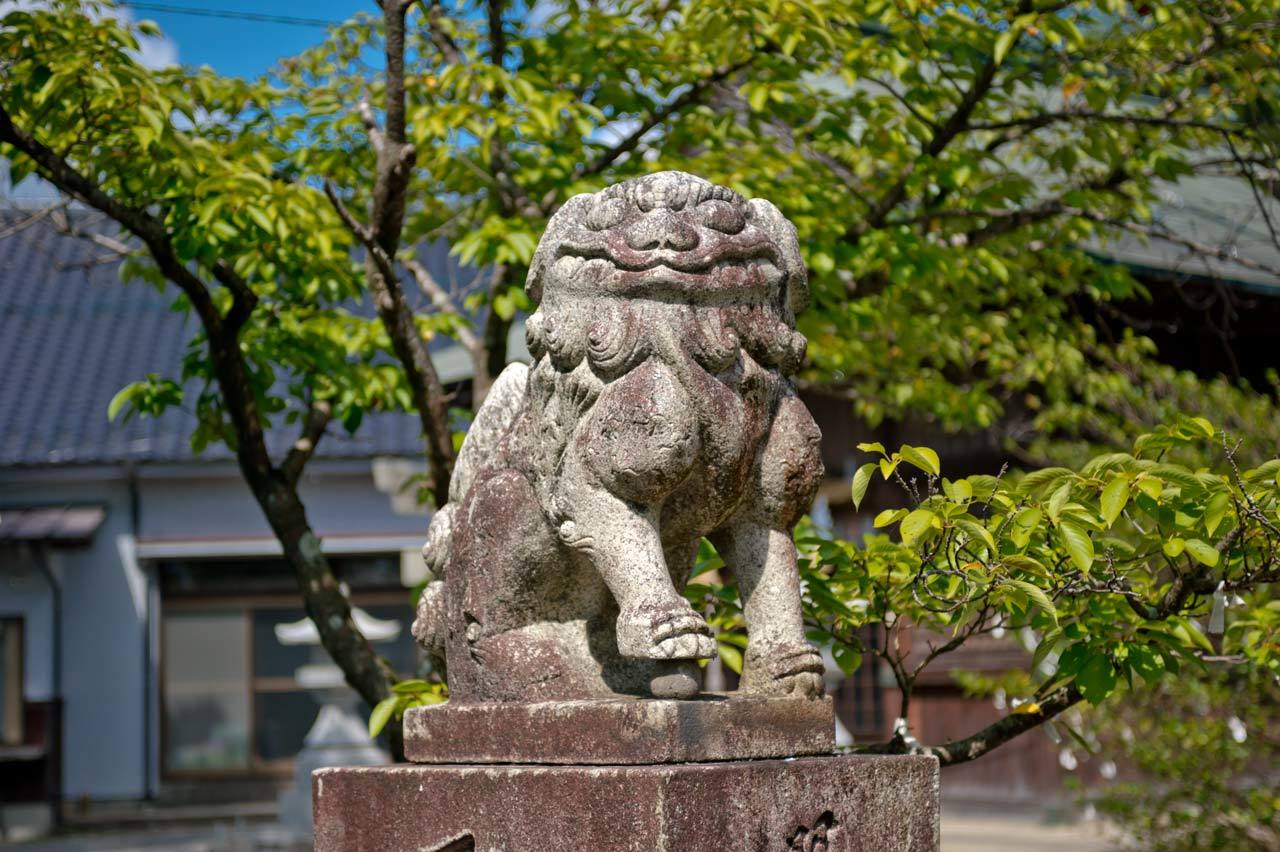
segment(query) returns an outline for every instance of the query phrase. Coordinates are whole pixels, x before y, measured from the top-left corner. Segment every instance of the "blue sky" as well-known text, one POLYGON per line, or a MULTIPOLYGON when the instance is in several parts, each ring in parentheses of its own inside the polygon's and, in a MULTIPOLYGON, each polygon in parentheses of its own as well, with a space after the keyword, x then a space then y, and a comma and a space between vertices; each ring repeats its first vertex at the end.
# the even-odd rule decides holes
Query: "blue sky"
MULTIPOLYGON (((258 21, 195 16, 144 8, 131 10, 134 19, 149 19, 157 22, 176 49, 177 61, 187 65, 209 65, 223 75, 255 76, 265 71, 278 59, 295 54, 319 42, 324 36, 323 28, 258 21)), ((159 5, 336 21, 342 21, 361 11, 377 14, 378 10, 373 0, 311 0, 305 3, 282 0, 156 0, 159 5)))

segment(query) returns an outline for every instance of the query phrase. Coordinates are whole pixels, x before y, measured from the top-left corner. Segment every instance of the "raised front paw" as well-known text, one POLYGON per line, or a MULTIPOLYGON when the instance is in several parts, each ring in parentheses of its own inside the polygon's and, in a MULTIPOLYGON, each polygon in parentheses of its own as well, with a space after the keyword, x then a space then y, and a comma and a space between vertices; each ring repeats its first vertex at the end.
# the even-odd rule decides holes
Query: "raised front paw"
POLYGON ((817 650, 805 642, 770 644, 750 642, 745 657, 740 693, 764 696, 818 697, 824 694, 822 678, 824 667, 821 656, 817 650))
POLYGON ((686 659, 707 659, 715 656, 716 645, 706 621, 682 601, 669 607, 650 606, 622 611, 617 622, 617 636, 619 652, 625 657, 648 659, 679 660, 686 659))

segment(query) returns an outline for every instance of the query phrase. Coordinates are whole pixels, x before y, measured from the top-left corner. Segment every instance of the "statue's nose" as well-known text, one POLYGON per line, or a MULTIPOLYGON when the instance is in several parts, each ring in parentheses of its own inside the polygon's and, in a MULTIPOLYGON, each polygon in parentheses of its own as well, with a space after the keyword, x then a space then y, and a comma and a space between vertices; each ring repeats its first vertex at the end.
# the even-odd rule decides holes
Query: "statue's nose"
POLYGON ((666 249, 682 252, 689 251, 697 247, 699 243, 697 227, 669 209, 659 209, 646 214, 627 229, 625 237, 628 246, 634 250, 643 251, 666 249))

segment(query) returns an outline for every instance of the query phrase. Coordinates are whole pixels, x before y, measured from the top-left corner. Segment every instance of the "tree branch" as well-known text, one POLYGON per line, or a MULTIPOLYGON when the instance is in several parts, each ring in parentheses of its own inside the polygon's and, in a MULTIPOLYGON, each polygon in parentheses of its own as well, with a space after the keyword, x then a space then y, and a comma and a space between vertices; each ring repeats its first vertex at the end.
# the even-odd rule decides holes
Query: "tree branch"
POLYGON ((426 7, 426 14, 429 38, 448 64, 456 65, 463 63, 463 57, 456 43, 441 25, 443 20, 448 18, 439 0, 433 0, 426 7))
MULTIPOLYGON (((969 127, 968 120, 993 86, 1000 64, 994 55, 987 58, 953 112, 941 126, 929 124, 935 131, 929 142, 922 150, 922 158, 934 158, 940 155, 951 142, 969 127)), ((907 185, 915 166, 909 166, 890 189, 884 194, 865 219, 846 231, 845 237, 847 241, 855 243, 868 231, 882 228, 889 214, 905 199, 907 185)), ((1018 14, 1025 14, 1032 5, 1024 0, 1019 7, 1018 14)), ((1011 51, 1021 37, 1019 32, 1010 48, 1011 51)))
POLYGON ((332 184, 327 181, 323 190, 342 221, 366 249, 365 267, 366 281, 380 319, 405 373, 426 442, 433 496, 438 506, 447 502, 448 486, 455 455, 449 425, 447 399, 426 345, 417 328, 393 261, 399 249, 406 208, 407 192, 417 153, 406 137, 405 44, 405 15, 414 0, 384 0, 382 5, 384 25, 385 73, 384 124, 378 151, 368 227, 360 224, 345 206, 332 184))
POLYGON ((374 297, 375 307, 392 343, 392 347, 406 374, 426 439, 433 496, 439 507, 447 502, 449 481, 455 456, 448 424, 448 412, 443 387, 400 286, 393 259, 370 229, 360 224, 349 211, 331 182, 325 182, 324 192, 343 223, 366 249, 366 277, 374 297))
MULTIPOLYGON (((433 306, 441 311, 462 316, 462 312, 447 291, 419 261, 413 258, 402 259, 402 265, 410 272, 422 293, 431 299, 433 306)), ((462 345, 474 354, 482 348, 479 340, 469 326, 461 325, 455 332, 462 345)))
POLYGON ((14 124, 8 112, 0 106, 0 139, 12 145, 39 166, 48 180, 68 194, 112 218, 140 239, 151 251, 158 265, 168 278, 181 288, 206 326, 220 333, 223 322, 203 282, 175 256, 164 227, 146 211, 129 206, 111 197, 96 184, 81 174, 66 160, 26 131, 14 124))
POLYGON ((315 400, 310 405, 305 416, 301 433, 287 454, 281 465, 281 470, 288 483, 296 484, 306 464, 312 457, 332 417, 332 403, 328 400, 315 400))
POLYGON ((60 156, 13 123, 9 114, 0 106, 0 138, 34 161, 41 175, 61 190, 109 216, 145 244, 163 275, 188 297, 204 328, 213 372, 236 437, 234 449, 239 467, 294 570, 307 611, 317 627, 323 646, 342 669, 347 682, 371 705, 385 697, 396 674, 378 656, 352 620, 350 603, 340 588, 309 522, 294 482, 272 464, 266 448, 262 420, 238 336, 241 311, 252 312, 253 300, 246 295, 247 285, 226 266, 213 272, 233 292, 233 309, 225 320, 218 312, 205 283, 178 258, 165 226, 148 212, 116 200, 60 156))
POLYGON ((401 262, 413 276, 421 292, 430 298, 434 307, 441 311, 456 315, 461 319, 454 332, 459 342, 468 352, 472 361, 472 387, 473 407, 478 409, 492 381, 487 362, 487 352, 484 343, 475 333, 450 295, 421 263, 411 257, 401 262))
POLYGON ((692 84, 685 92, 649 114, 635 129, 612 146, 600 152, 594 160, 579 167, 569 179, 570 183, 599 174, 621 157, 636 148, 646 134, 685 108, 699 102, 713 87, 749 65, 755 58, 754 54, 740 61, 716 70, 692 84))
POLYGON ((1163 116, 1104 113, 1087 110, 1062 110, 1039 113, 1035 115, 1001 121, 971 124, 966 129, 970 132, 993 131, 1012 129, 1035 130, 1057 123, 1076 121, 1094 121, 1102 123, 1116 123, 1179 129, 1199 129, 1224 134, 1233 133, 1240 129, 1204 121, 1163 116))
POLYGON ((1263 263, 1231 252, 1224 246, 1215 246, 1178 235, 1164 226, 1148 225, 1111 218, 1100 213, 1072 208, 1064 208, 1063 213, 1086 219, 1153 239, 1161 240, 1187 249, 1195 254, 1233 264, 1280 278, 1280 266, 1263 263))

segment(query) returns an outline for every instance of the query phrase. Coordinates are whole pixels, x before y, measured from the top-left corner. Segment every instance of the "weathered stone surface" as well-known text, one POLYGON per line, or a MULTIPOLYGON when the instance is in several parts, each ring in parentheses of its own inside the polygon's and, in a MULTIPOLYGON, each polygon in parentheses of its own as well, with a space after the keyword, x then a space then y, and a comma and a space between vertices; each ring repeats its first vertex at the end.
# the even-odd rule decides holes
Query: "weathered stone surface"
POLYGON ((553 216, 533 258, 526 289, 539 307, 526 323, 533 364, 512 366, 499 378, 463 444, 447 504, 434 517, 423 556, 440 579, 423 594, 413 632, 424 646, 446 660, 452 702, 519 702, 651 694, 687 698, 699 685, 670 664, 714 656, 716 645, 706 621, 681 596, 702 536, 710 537, 739 582, 749 640, 740 692, 748 695, 812 697, 821 694, 822 658, 805 640, 791 527, 809 506, 822 475, 817 428, 788 378, 802 362, 807 341, 795 329, 795 314, 807 302, 807 284, 794 229, 773 205, 679 172, 662 172, 572 198, 553 216))
POLYGON ((830 754, 834 747, 834 720, 831 699, 758 698, 705 695, 695 700, 648 700, 628 698, 536 703, 446 704, 409 710, 405 718, 405 749, 407 759, 420 763, 650 764, 751 759, 830 754))
POLYGON ((788 760, 630 767, 534 766, 407 766, 321 770, 314 775, 315 847, 318 852, 436 852, 469 850, 515 852, 615 852, 747 852, 757 850, 803 850, 807 852, 927 852, 938 849, 938 764, 935 758, 922 756, 831 756, 788 760))

